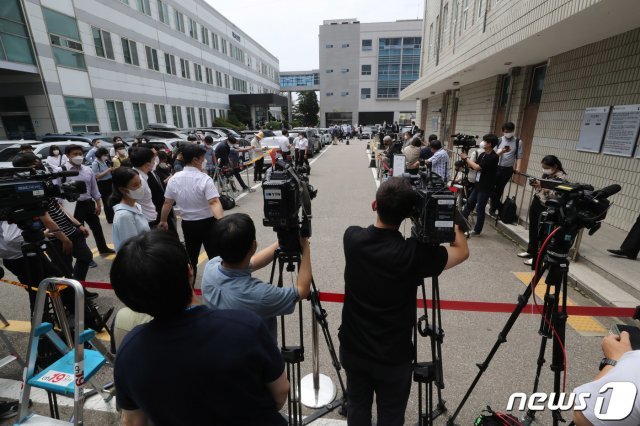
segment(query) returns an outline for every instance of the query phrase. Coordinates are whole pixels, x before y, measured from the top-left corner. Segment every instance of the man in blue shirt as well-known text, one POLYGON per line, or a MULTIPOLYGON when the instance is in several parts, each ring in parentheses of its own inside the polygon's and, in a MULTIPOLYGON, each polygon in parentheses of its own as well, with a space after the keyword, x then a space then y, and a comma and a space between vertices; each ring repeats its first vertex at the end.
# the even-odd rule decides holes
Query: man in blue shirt
POLYGON ((281 354, 260 318, 252 312, 237 310, 214 311, 203 306, 195 305, 192 288, 193 271, 188 254, 176 236, 160 230, 155 230, 127 240, 118 251, 110 273, 111 282, 117 296, 131 310, 151 316, 153 320, 145 324, 139 325, 126 335, 119 347, 115 363, 114 376, 118 404, 122 409, 122 425, 144 425, 152 423, 156 425, 286 425, 286 421, 278 412, 286 402, 289 386, 281 354))
POLYGON ((296 302, 309 297, 312 275, 309 240, 301 238, 301 262, 295 287, 278 287, 260 280, 251 276, 252 272, 269 265, 273 260, 278 246, 277 242, 257 253, 257 247, 255 226, 249 215, 239 213, 227 216, 216 223, 215 233, 221 255, 212 259, 206 264, 202 281, 203 300, 206 306, 215 309, 243 309, 253 311, 264 319, 273 338, 277 339, 276 316, 290 314, 295 310, 296 302))

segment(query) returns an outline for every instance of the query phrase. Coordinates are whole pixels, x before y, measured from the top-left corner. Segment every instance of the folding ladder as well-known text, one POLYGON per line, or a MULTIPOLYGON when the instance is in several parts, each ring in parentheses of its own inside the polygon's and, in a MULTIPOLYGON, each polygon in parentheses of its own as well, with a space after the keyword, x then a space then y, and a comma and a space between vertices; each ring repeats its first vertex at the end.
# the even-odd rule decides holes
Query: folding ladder
MULTIPOLYGON (((83 388, 108 361, 113 365, 113 357, 99 340, 95 338, 95 330, 84 330, 84 290, 80 283, 74 280, 58 278, 48 278, 39 283, 32 322, 32 328, 29 339, 26 365, 23 375, 22 388, 17 425, 67 425, 71 422, 75 425, 83 425, 83 403, 88 396, 83 388), (56 395, 72 397, 74 401, 74 413, 71 421, 69 422, 29 413, 29 398, 32 387, 39 388, 56 395), (69 343, 68 345, 56 334, 51 323, 42 322, 47 292, 57 293, 59 285, 69 287, 75 292, 74 315, 74 324, 72 341, 66 314, 58 298, 52 297, 53 307, 61 328, 69 343), (36 373, 36 361, 38 354, 38 344, 41 336, 46 336, 63 356, 47 367, 36 373), (97 350, 85 349, 85 344, 89 344, 97 350)), ((112 397, 104 397, 106 402, 112 397)), ((98 389, 93 382, 94 388, 98 389)))

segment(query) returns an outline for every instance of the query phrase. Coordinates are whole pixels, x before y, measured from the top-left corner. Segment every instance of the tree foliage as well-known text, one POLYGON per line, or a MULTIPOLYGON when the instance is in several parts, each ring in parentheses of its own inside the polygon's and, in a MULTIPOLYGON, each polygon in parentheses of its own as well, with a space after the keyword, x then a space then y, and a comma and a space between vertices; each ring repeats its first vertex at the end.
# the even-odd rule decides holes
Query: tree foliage
POLYGON ((319 120, 318 115, 320 109, 317 96, 315 91, 306 91, 304 92, 299 92, 296 103, 293 107, 293 117, 294 124, 300 124, 307 127, 312 127, 317 125, 319 120))

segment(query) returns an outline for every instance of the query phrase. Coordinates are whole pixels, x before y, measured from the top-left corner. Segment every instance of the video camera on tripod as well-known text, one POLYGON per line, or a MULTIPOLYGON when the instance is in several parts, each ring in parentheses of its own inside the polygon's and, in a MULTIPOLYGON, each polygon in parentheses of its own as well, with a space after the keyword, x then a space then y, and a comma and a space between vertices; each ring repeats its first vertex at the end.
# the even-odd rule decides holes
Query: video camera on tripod
POLYGON ((473 148, 478 148, 477 141, 478 135, 470 135, 458 133, 450 136, 453 138, 453 146, 460 148, 463 152, 467 152, 473 148))
POLYGON ((419 172, 415 175, 407 174, 403 176, 410 178, 416 195, 416 203, 410 218, 412 222, 412 235, 423 243, 434 245, 453 242, 455 238, 455 228, 456 196, 449 189, 441 176, 432 171, 430 163, 420 160, 419 172))
POLYGON ((307 174, 308 170, 305 166, 293 166, 279 159, 274 167, 267 174, 266 181, 262 184, 264 201, 264 213, 265 217, 263 221, 264 226, 273 227, 277 234, 280 247, 283 252, 300 253, 299 237, 311 237, 311 200, 316 197, 317 191, 309 182, 307 174), (299 215, 302 207, 302 216, 299 215))
POLYGON ((80 195, 87 191, 85 183, 80 181, 67 182, 57 185, 53 181, 57 179, 79 175, 77 171, 71 171, 51 172, 46 170, 30 168, 8 168, 0 170, 0 220, 18 224, 22 221, 31 220, 35 217, 43 215, 47 210, 47 203, 50 198, 60 198, 72 202, 77 201, 80 195))

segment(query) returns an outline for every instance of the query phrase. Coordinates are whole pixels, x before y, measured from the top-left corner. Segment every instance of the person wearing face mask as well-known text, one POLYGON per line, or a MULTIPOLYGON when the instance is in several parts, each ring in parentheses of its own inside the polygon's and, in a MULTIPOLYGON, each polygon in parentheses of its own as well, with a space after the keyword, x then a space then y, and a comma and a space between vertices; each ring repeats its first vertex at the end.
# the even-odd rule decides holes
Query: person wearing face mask
POLYGON ((117 150, 116 145, 121 144, 123 144, 123 141, 121 137, 119 136, 114 136, 112 142, 114 143, 113 144, 109 150, 109 154, 112 158, 116 156, 116 152, 117 150))
POLYGON ((62 154, 60 148, 56 145, 52 145, 49 150, 49 154, 45 161, 48 164, 56 170, 66 165, 69 161, 66 155, 62 154))
POLYGON ((103 142, 99 139, 96 139, 92 144, 92 148, 88 151, 85 157, 86 163, 88 164, 92 164, 96 157, 97 150, 101 147, 101 142, 103 142))
POLYGON ((511 122, 507 122, 502 126, 503 135, 497 147, 496 152, 499 157, 498 170, 497 170, 495 187, 491 195, 490 204, 490 214, 496 216, 500 211, 502 207, 501 199, 505 188, 507 184, 510 180, 514 172, 517 174, 521 171, 521 161, 523 157, 523 145, 521 140, 515 136, 515 125, 511 122))
POLYGON ((496 178, 496 171, 498 163, 498 155, 494 152, 494 148, 498 143, 498 139, 496 135, 492 134, 488 134, 484 136, 480 146, 483 151, 478 157, 476 161, 471 160, 468 153, 462 152, 460 154, 461 159, 465 162, 468 167, 476 171, 476 183, 462 212, 466 219, 476 206, 477 219, 474 230, 469 231, 469 235, 480 235, 483 228, 485 217, 485 208, 494 187, 496 178))
POLYGON ((87 191, 80 195, 76 204, 75 212, 73 212, 74 218, 82 224, 87 223, 92 231, 98 249, 101 254, 111 254, 116 253, 107 246, 103 231, 101 227, 99 216, 102 210, 102 200, 95 176, 91 168, 82 164, 84 160, 82 147, 77 145, 71 145, 66 148, 66 154, 70 162, 68 166, 69 170, 79 172, 78 176, 66 177, 67 182, 72 181, 81 181, 85 183, 87 191))
POLYGON ((234 176, 241 186, 243 191, 250 192, 255 192, 255 190, 246 185, 241 175, 241 168, 240 153, 247 152, 253 149, 249 147, 245 148, 241 148, 236 138, 232 136, 229 136, 228 143, 230 144, 229 159, 229 165, 232 167, 234 176))
POLYGON ((217 241, 214 232, 215 221, 223 218, 224 214, 218 191, 212 179, 202 171, 205 160, 205 149, 195 144, 190 144, 183 147, 182 154, 185 164, 184 170, 176 173, 169 179, 165 193, 165 199, 158 228, 163 229, 169 229, 168 220, 171 209, 175 203, 181 212, 182 220, 181 224, 186 248, 193 267, 195 277, 200 251, 203 244, 209 260, 218 255, 217 241))
MULTIPOLYGON (((534 265, 537 257, 540 241, 539 218, 541 213, 546 210, 546 204, 548 200, 557 198, 557 193, 551 190, 542 188, 539 180, 536 180, 531 183, 534 189, 534 196, 529 211, 529 240, 527 250, 518 254, 518 257, 528 259, 523 262, 527 265, 534 265)), ((555 155, 547 155, 541 160, 542 179, 558 180, 562 181, 567 179, 566 173, 563 169, 561 161, 555 155)))
MULTIPOLYGON (((96 151, 96 155, 95 159, 91 165, 91 168, 97 180, 98 188, 103 199, 108 200, 112 192, 112 172, 114 169, 111 162, 106 148, 100 148, 96 151)), ((105 203, 104 208, 106 219, 110 225, 113 221, 113 217, 114 213, 112 207, 109 203, 105 203)))
POLYGON ((127 151, 125 145, 122 143, 118 143, 113 146, 115 153, 112 157, 113 166, 114 170, 122 165, 122 161, 126 160, 128 157, 127 151))
POLYGON ((215 158, 213 140, 212 136, 208 135, 204 137, 204 146, 203 146, 206 151, 205 156, 206 161, 206 166, 205 171, 209 176, 213 177, 214 172, 215 166, 214 156, 215 158))
POLYGON ((115 249, 116 253, 126 241, 150 230, 149 224, 140 206, 137 202, 144 196, 144 191, 143 182, 138 171, 134 169, 122 167, 113 172, 113 192, 110 201, 113 207, 114 215, 112 234, 115 249))
POLYGON ((156 180, 157 176, 151 174, 155 164, 154 160, 155 156, 152 150, 143 146, 138 146, 130 150, 129 155, 133 168, 138 172, 142 182, 143 196, 137 200, 145 217, 149 223, 150 228, 157 225, 158 215, 158 211, 153 201, 153 197, 149 181, 152 179, 156 180))

